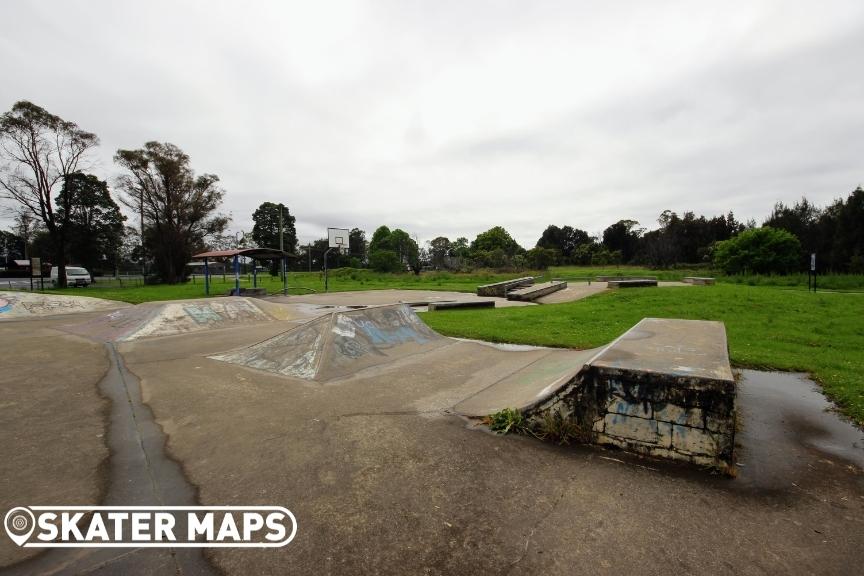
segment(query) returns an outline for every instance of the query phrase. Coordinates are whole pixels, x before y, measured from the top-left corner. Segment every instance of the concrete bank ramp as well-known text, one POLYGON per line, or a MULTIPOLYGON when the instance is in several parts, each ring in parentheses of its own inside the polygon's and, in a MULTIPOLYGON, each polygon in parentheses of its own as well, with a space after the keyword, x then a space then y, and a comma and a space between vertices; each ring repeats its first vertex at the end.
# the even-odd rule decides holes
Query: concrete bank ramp
POLYGON ((1 291, 0 296, 0 320, 8 319, 35 318, 55 315, 115 309, 131 306, 123 302, 83 296, 73 296, 16 291, 1 291))
POLYGON ((525 412, 546 400, 574 378, 584 369, 586 362, 596 355, 601 349, 585 350, 549 350, 545 355, 502 379, 495 382, 454 406, 456 412, 466 417, 483 417, 494 413, 505 408, 514 408, 525 412))
POLYGON ((128 341, 148 337, 165 336, 279 320, 288 319, 288 309, 283 306, 257 299, 238 297, 204 299, 163 302, 152 302, 118 310, 106 315, 82 323, 64 327, 69 332, 102 341, 128 341))
POLYGON ((249 347, 213 356, 209 358, 306 380, 325 381, 351 375, 362 369, 382 364, 449 344, 450 340, 432 331, 408 305, 390 305, 356 310, 335 312, 249 347))

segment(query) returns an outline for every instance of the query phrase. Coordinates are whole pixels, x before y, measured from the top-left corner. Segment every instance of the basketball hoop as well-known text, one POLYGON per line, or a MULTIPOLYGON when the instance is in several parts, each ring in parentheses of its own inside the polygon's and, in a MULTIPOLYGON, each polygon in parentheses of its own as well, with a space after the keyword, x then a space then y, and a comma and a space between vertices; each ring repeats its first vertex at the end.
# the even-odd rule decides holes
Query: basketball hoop
POLYGON ((350 245, 349 240, 350 232, 348 229, 332 228, 328 228, 328 247, 339 250, 340 253, 345 254, 350 254, 350 245))

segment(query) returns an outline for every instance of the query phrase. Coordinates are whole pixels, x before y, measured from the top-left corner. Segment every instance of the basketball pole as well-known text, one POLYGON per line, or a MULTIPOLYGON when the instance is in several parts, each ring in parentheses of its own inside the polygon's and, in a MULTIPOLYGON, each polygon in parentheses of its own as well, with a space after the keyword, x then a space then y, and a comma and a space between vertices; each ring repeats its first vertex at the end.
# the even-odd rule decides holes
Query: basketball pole
POLYGON ((328 247, 324 254, 324 269, 325 289, 325 293, 328 292, 329 283, 328 282, 328 255, 332 248, 328 247))

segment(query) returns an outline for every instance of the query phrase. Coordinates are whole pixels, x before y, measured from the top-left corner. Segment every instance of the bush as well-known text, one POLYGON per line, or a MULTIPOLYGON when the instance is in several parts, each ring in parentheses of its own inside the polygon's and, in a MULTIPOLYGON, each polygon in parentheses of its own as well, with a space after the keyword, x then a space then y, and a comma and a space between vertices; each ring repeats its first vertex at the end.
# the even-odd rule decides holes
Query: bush
POLYGON ((378 250, 371 254, 369 259, 371 267, 375 270, 381 272, 397 272, 402 270, 398 255, 394 251, 388 250, 378 250))
POLYGON ((801 247, 798 239, 788 231, 765 226, 767 227, 746 230, 731 239, 719 242, 715 245, 713 253, 715 266, 721 269, 728 274, 785 274, 795 271, 798 266, 801 247))

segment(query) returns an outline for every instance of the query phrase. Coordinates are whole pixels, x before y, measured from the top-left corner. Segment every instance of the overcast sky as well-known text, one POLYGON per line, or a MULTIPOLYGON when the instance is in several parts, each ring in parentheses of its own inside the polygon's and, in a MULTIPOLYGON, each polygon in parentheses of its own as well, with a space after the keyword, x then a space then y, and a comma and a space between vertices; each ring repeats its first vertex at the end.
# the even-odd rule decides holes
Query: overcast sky
POLYGON ((634 218, 650 229, 663 209, 716 215, 731 210, 741 219, 766 217, 777 200, 792 202, 804 195, 820 205, 847 194, 864 181, 864 1, 812 1, 488 1, 232 2, 20 0, 0 2, 0 109, 8 111, 16 100, 28 99, 100 136, 95 173, 112 181, 119 172, 111 159, 116 149, 139 147, 151 139, 174 143, 190 154, 194 170, 220 175, 234 230, 251 230, 251 214, 261 201, 285 202, 296 217, 300 242, 326 236, 326 226, 364 228, 369 236, 380 224, 403 228, 422 242, 439 235, 472 237, 494 225, 504 225, 525 248, 532 247, 547 224, 572 225, 596 234, 620 218, 634 218))

